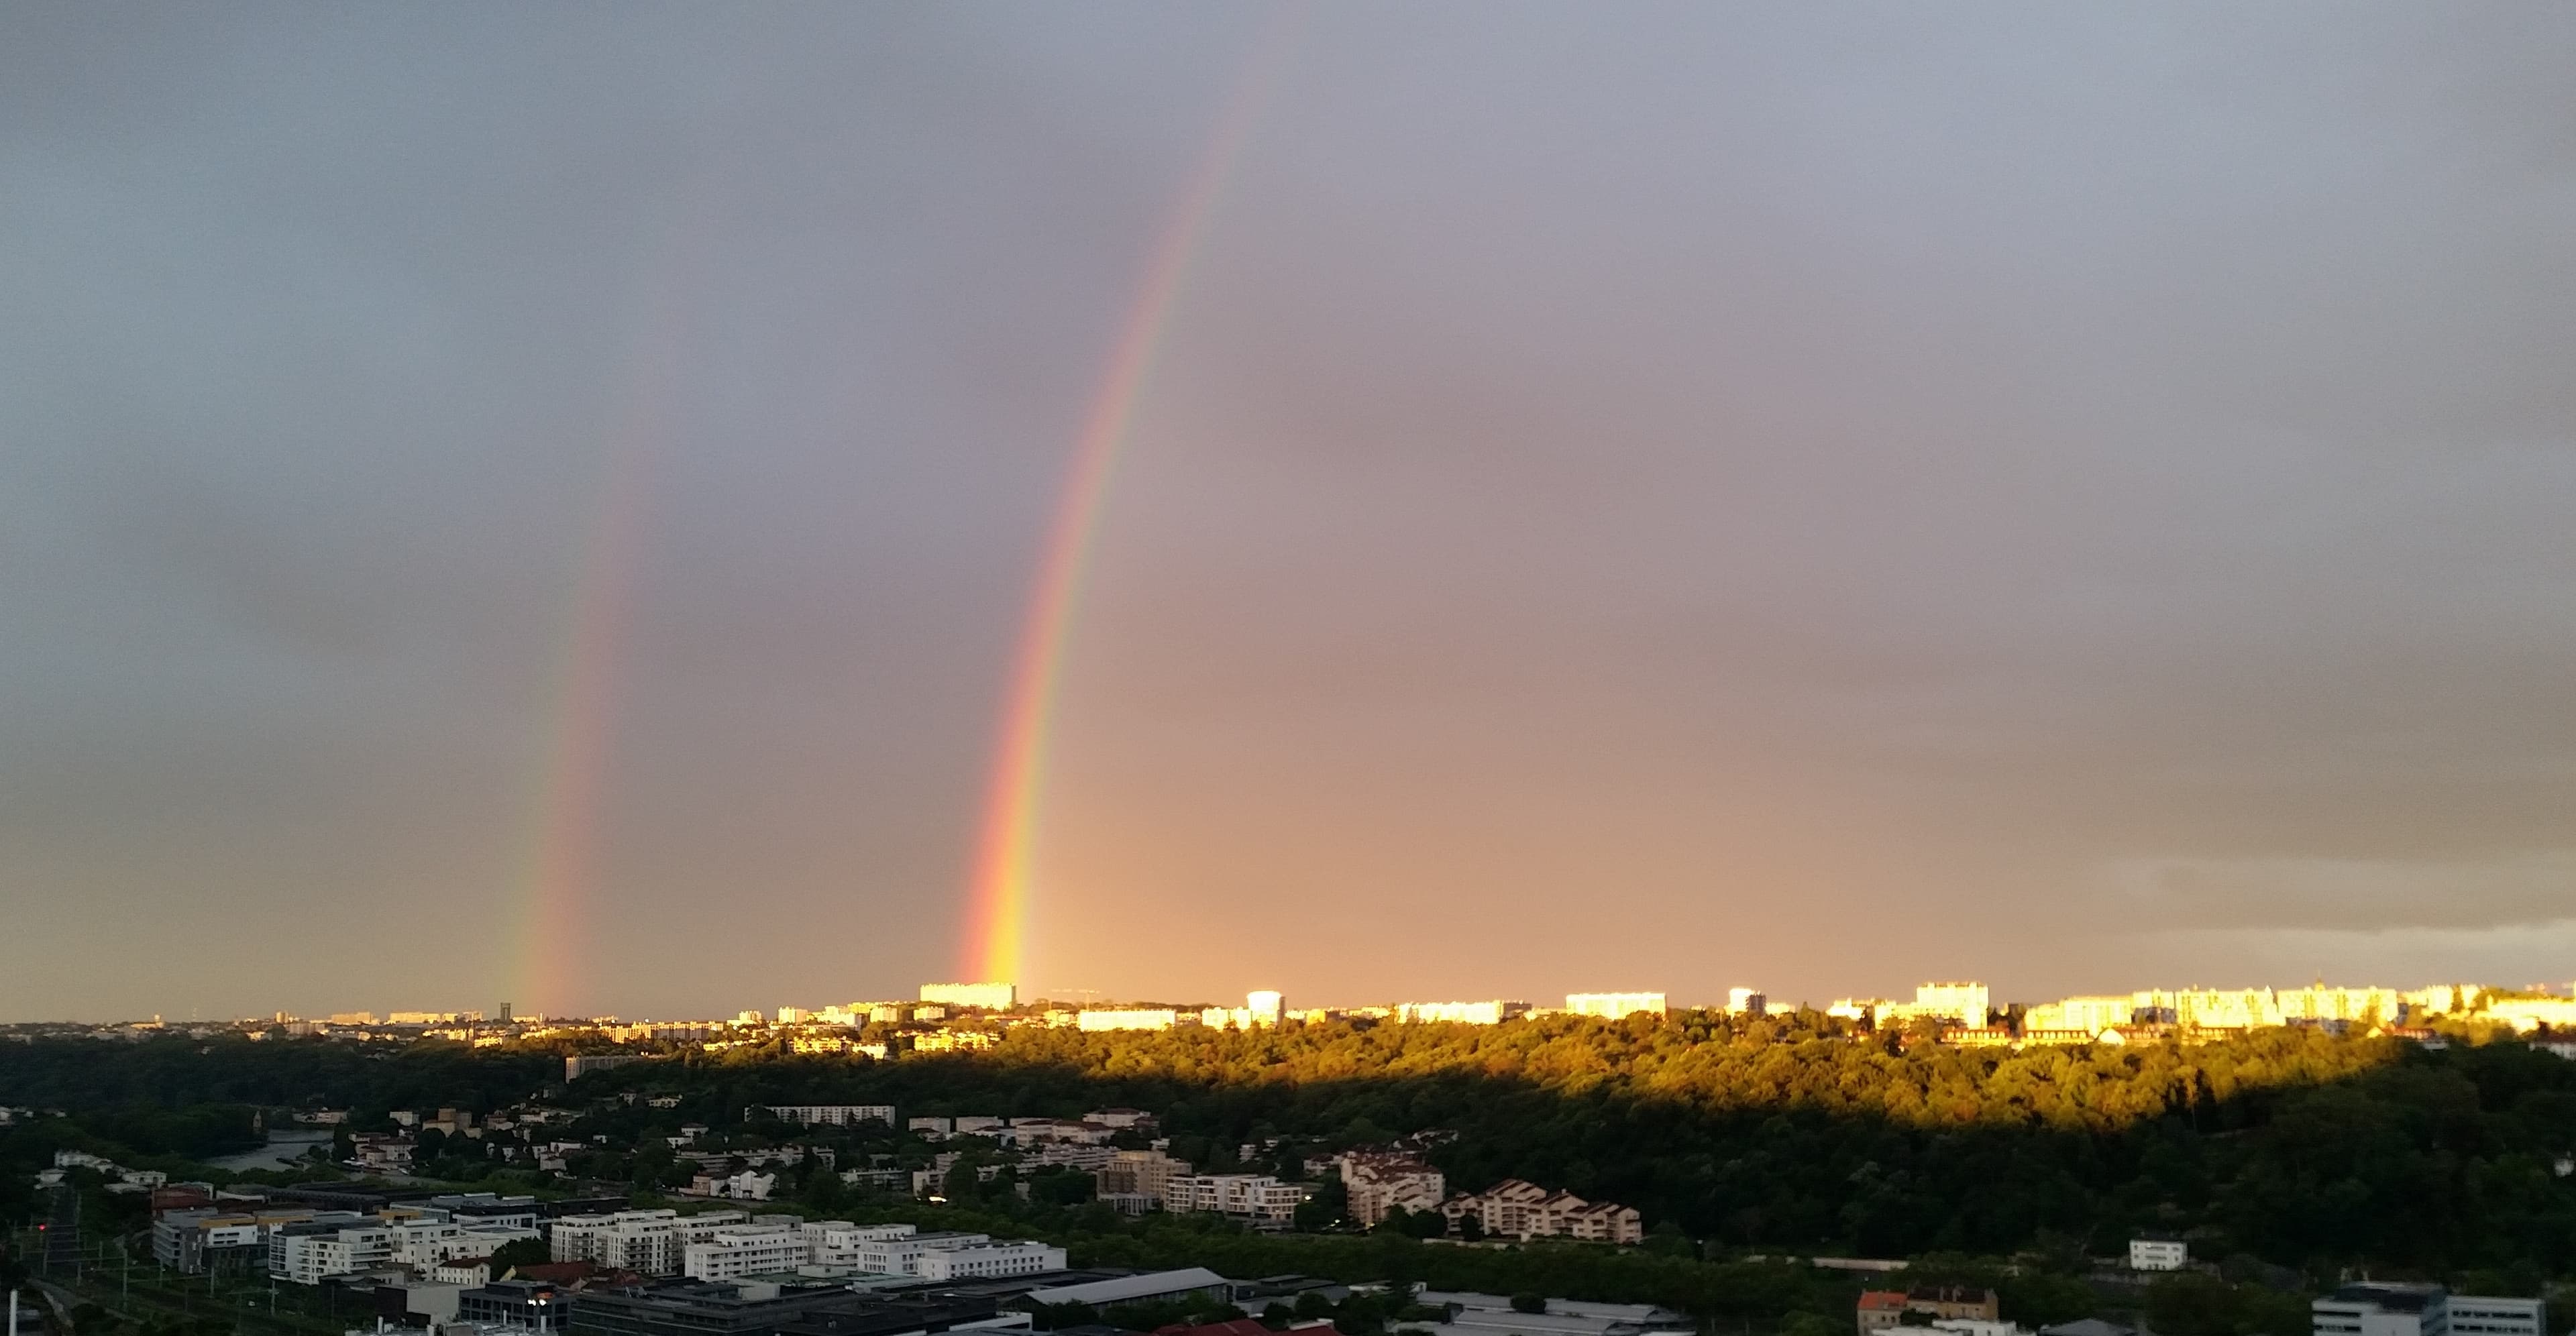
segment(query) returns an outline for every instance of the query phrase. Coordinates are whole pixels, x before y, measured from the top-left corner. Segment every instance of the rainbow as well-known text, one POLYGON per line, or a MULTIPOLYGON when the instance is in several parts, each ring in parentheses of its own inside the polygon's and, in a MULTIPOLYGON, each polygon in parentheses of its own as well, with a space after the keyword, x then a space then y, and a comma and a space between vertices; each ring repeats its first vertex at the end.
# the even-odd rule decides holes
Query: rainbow
POLYGON ((1062 673, 1109 482, 1146 387, 1184 278, 1273 78, 1294 44, 1291 22, 1303 16, 1302 7, 1279 8, 1150 256, 1143 284, 1125 319, 1077 444, 1039 562, 1008 685, 973 864, 970 912, 963 961, 966 978, 1003 982, 1022 982, 1036 838, 1062 673))
MULTIPOLYGON (((510 981, 521 1014, 572 1014, 592 1003, 587 930, 598 871, 599 819, 613 747, 619 661, 649 497, 648 466, 669 428, 666 397, 679 357, 682 330, 677 298, 666 286, 650 295, 651 306, 629 359, 625 418, 606 443, 601 462, 598 502, 578 551, 567 630, 554 660, 545 742, 534 781, 526 855, 518 879, 517 961, 510 981)), ((671 253, 680 220, 666 220, 661 251, 671 253)))

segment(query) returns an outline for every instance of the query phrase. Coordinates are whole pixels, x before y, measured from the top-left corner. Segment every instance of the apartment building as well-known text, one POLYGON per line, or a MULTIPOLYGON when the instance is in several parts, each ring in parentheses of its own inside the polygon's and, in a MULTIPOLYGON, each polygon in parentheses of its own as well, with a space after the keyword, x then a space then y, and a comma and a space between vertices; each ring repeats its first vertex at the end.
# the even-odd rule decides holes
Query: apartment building
POLYGON ((1769 1006, 1767 995, 1762 990, 1746 987, 1734 987, 1729 990, 1726 1012, 1731 1015, 1758 1017, 1768 1014, 1769 1006))
POLYGON ((1311 1190, 1301 1184, 1284 1182, 1274 1176, 1247 1174, 1176 1175, 1168 1180, 1162 1193, 1165 1211, 1213 1213, 1250 1223, 1258 1230, 1285 1229, 1293 1225, 1296 1208, 1306 1200, 1311 1190))
POLYGON ((1439 1207, 1455 1228, 1462 1219, 1473 1216, 1487 1237, 1520 1239, 1560 1237, 1624 1244, 1643 1242, 1642 1216, 1633 1208, 1607 1202, 1592 1203, 1570 1192, 1554 1191, 1517 1179, 1507 1179, 1482 1193, 1455 1195, 1439 1207))
POLYGON ((865 1243, 904 1237, 916 1232, 915 1226, 908 1224, 856 1225, 850 1221, 807 1221, 799 1227, 811 1263, 858 1267, 860 1250, 865 1243))
POLYGON ((1400 1207, 1409 1212, 1438 1211, 1448 1195, 1445 1174, 1414 1156, 1389 1152, 1349 1152, 1335 1158, 1339 1174, 1346 1190, 1350 1217, 1371 1227, 1383 1221, 1391 1208, 1400 1207))
POLYGON ((1605 992, 1567 994, 1565 1010, 1570 1014, 1616 1020, 1632 1014, 1645 1013, 1663 1017, 1667 1012, 1666 995, 1661 992, 1605 992))
POLYGON ((1949 1021, 1971 1029, 1986 1029, 1991 1009, 1991 995, 1988 986, 1976 981, 1933 981, 1918 985, 1913 1003, 1887 1003, 1877 1008, 1878 1023, 1883 1025, 1921 1019, 1949 1021))
POLYGON ((1063 1249, 1035 1241, 1022 1240, 993 1242, 929 1251, 918 1258, 914 1274, 932 1282, 1028 1275, 1065 1270, 1066 1255, 1063 1249))
POLYGON ((300 1285, 317 1285, 328 1277, 354 1274, 391 1265, 394 1260, 395 1232, 390 1224, 374 1220, 363 1224, 290 1226, 272 1239, 270 1274, 277 1279, 300 1285))
POLYGON ((967 983, 930 983, 919 986, 919 1002, 998 1011, 1012 1010, 1017 1004, 1015 984, 1003 982, 971 982, 967 983))
POLYGON ((750 1275, 788 1271, 805 1264, 810 1258, 810 1246, 801 1232, 784 1224, 737 1225, 717 1230, 706 1240, 688 1243, 683 1248, 682 1274, 691 1279, 714 1281, 734 1279, 750 1275))
POLYGON ((679 1275, 685 1263, 687 1244, 711 1240, 718 1230, 741 1225, 748 1219, 739 1211, 715 1211, 684 1217, 668 1208, 563 1217, 555 1222, 550 1235, 550 1250, 554 1261, 588 1261, 607 1268, 634 1271, 645 1275, 670 1276, 679 1275))
POLYGON ((992 1243, 988 1234, 956 1231, 938 1231, 859 1241, 856 1251, 856 1266, 863 1272, 881 1275, 921 1275, 921 1259, 931 1253, 992 1243))
POLYGON ((1529 1012, 1532 1006, 1527 1002, 1496 999, 1478 1002, 1409 1002, 1396 1004, 1392 1011, 1393 1018, 1400 1023, 1453 1023, 1494 1025, 1529 1012))
POLYGON ((1159 1203, 1164 1199, 1167 1187, 1174 1178, 1190 1174, 1192 1166, 1159 1150, 1118 1150, 1095 1174, 1096 1189, 1102 1195, 1141 1195, 1159 1203))

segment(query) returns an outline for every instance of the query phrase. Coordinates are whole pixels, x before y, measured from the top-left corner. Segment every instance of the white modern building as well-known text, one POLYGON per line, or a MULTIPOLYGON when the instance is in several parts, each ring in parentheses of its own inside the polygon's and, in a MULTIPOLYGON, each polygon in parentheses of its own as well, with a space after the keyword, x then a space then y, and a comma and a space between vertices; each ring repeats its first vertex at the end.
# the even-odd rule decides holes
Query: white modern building
POLYGON ((1618 1020, 1631 1014, 1646 1013, 1661 1016, 1667 1013, 1666 994, 1658 992, 1621 992, 1568 994, 1566 998, 1566 1011, 1572 1014, 1618 1020))
POLYGON ((807 1221, 798 1228, 806 1246, 808 1261, 820 1265, 859 1267, 861 1249, 865 1244, 909 1236, 916 1232, 915 1226, 902 1223, 860 1226, 848 1221, 807 1221))
POLYGON ((2129 1268, 2134 1271, 2176 1271, 2182 1269, 2188 1261, 2188 1245, 2179 1239, 2135 1238, 2129 1242, 2129 1268))
POLYGON ((993 1242, 988 1234, 956 1231, 938 1231, 859 1241, 856 1251, 856 1266, 863 1272, 881 1275, 921 1275, 921 1259, 929 1253, 982 1245, 993 1242))
POLYGON ((1176 1175, 1165 1182, 1163 1198, 1166 1211, 1215 1213, 1250 1222, 1256 1229, 1284 1229, 1293 1225, 1296 1208, 1306 1200, 1310 1189, 1301 1184, 1284 1182, 1274 1176, 1247 1174, 1176 1175))
POLYGON ((734 1226, 718 1230, 709 1239, 684 1245, 682 1275, 695 1280, 732 1280, 743 1276, 792 1270, 810 1260, 810 1248, 800 1232, 782 1224, 734 1226))
POLYGON ((925 1280, 944 1281, 1026 1275, 1065 1270, 1065 1250, 1032 1240, 994 1242, 930 1251, 918 1257, 914 1273, 925 1280))
POLYGON ((564 1217, 554 1222, 549 1235, 552 1260, 592 1262, 606 1268, 630 1270, 647 1275, 669 1276, 681 1274, 688 1244, 713 1240, 717 1231, 746 1224, 746 1216, 736 1211, 712 1211, 684 1217, 667 1208, 564 1217))
POLYGON ((2312 1336, 2449 1336, 2447 1294, 2440 1285, 2403 1283, 2367 1283, 2343 1286, 2330 1295, 2312 1301, 2312 1336))

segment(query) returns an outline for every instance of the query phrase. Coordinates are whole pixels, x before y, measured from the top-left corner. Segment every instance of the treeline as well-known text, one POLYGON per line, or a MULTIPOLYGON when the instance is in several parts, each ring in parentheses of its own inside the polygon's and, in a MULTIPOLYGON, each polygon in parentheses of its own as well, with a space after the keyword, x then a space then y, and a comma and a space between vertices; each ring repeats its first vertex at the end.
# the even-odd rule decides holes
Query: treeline
MULTIPOLYGON (((1457 1134, 1428 1152, 1460 1189, 1516 1177, 1638 1207, 1655 1229, 1739 1252, 2116 1254, 2142 1228, 2186 1231, 2201 1257, 2249 1256, 2325 1274, 2342 1265, 2441 1273, 2477 1265, 2576 1275, 2576 1145, 2576 1064, 2512 1041, 2428 1051, 2411 1043, 2282 1028, 2216 1044, 1965 1050, 1858 1032, 1813 1014, 1742 1024, 1696 1012, 1670 1021, 1560 1018, 1498 1026, 1293 1025, 1282 1030, 1090 1034, 1022 1028, 989 1052, 878 1062, 744 1049, 629 1066, 582 1080, 573 1098, 636 1090, 680 1096, 676 1109, 622 1106, 610 1118, 639 1132, 688 1120, 739 1133, 747 1104, 892 1103, 902 1112, 1069 1116, 1120 1104, 1158 1112, 1175 1151, 1203 1167, 1248 1166, 1295 1176, 1305 1155, 1436 1128, 1457 1134)), ((115 1109, 220 1102, 496 1108, 560 1077, 556 1054, 430 1044, 372 1052, 339 1043, 0 1044, 0 1088, 17 1101, 115 1109)))

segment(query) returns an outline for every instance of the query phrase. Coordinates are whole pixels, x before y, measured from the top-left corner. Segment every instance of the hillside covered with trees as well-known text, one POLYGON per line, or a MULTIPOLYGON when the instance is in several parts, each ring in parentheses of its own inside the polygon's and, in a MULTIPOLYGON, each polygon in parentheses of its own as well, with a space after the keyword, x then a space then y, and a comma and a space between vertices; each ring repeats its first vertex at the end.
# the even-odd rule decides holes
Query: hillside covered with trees
MULTIPOLYGON (((1119 1104, 1158 1112, 1177 1152, 1205 1167, 1231 1167, 1250 1142, 1256 1167, 1297 1175, 1304 1155, 1434 1128, 1456 1133, 1430 1152, 1459 1188, 1514 1176, 1640 1207, 1651 1227, 1723 1250, 2107 1254, 2142 1227, 2187 1231, 2201 1257, 2242 1255, 2309 1269, 2519 1267, 2554 1277, 2576 1272, 2576 1064, 2512 1041, 2429 1050, 2408 1042, 2282 1028, 2211 1044, 1968 1050, 1862 1032, 1815 1015, 1738 1023, 1693 1013, 1665 1021, 1558 1018, 1497 1026, 1329 1024, 1271 1030, 1096 1034, 1022 1027, 990 1051, 889 1061, 790 1056, 769 1048, 686 1054, 584 1078, 567 1103, 627 1090, 680 1095, 676 1109, 619 1104, 617 1120, 740 1126, 746 1105, 882 1101, 905 1112, 1065 1116, 1119 1104)), ((64 1107, 109 1141, 204 1107, 500 1107, 560 1080, 560 1062, 544 1050, 164 1041, 0 1043, 0 1102, 64 1107)))

